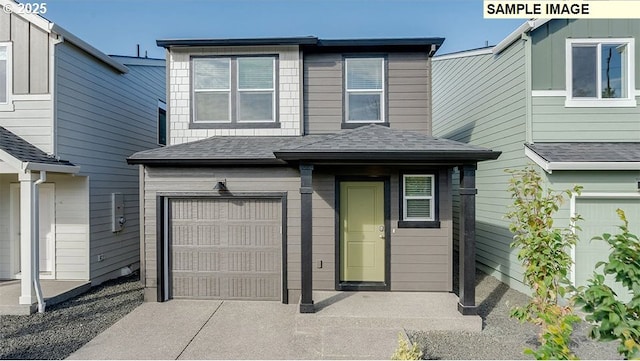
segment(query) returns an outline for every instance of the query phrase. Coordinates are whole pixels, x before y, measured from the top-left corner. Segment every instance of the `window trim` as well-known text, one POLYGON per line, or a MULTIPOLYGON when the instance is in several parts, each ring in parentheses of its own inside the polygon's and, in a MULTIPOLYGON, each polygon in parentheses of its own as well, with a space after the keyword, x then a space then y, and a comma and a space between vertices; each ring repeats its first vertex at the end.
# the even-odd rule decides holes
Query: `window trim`
POLYGON ((386 98, 388 93, 387 89, 388 81, 387 76, 388 72, 387 65, 387 56, 380 54, 359 54, 357 55, 347 55, 343 56, 343 63, 344 67, 343 76, 343 105, 343 124, 369 124, 373 123, 378 124, 388 124, 386 110, 387 112, 387 102, 386 98), (348 74, 348 61, 351 59, 376 59, 381 61, 382 80, 383 84, 380 90, 376 89, 365 89, 349 90, 347 78, 348 74), (349 93, 357 93, 370 94, 375 92, 380 92, 380 120, 349 120, 349 93))
POLYGON ((0 111, 14 111, 13 98, 13 69, 12 62, 13 58, 12 54, 12 42, 0 42, 0 47, 6 47, 7 51, 7 71, 6 91, 7 97, 6 102, 0 104, 0 111))
POLYGON ((565 58, 566 98, 565 103, 565 107, 637 107, 635 84, 635 38, 570 38, 566 39, 565 58), (602 44, 626 44, 627 48, 627 72, 628 76, 627 87, 627 98, 601 98, 600 92, 601 84, 601 63, 600 50, 602 44), (598 72, 597 77, 598 90, 596 98, 573 98, 573 86, 572 81, 573 71, 573 63, 572 50, 575 45, 596 45, 598 50, 597 65, 598 72))
POLYGON ((158 145, 163 146, 167 146, 168 134, 167 107, 166 103, 162 100, 158 98, 158 103, 157 126, 157 135, 156 140, 158 145), (160 116, 163 111, 165 115, 165 133, 164 135, 165 139, 165 143, 163 144, 160 140, 161 133, 160 128, 160 116))
MULTIPOLYGON (((189 91, 190 114, 189 129, 232 129, 265 128, 281 128, 279 120, 279 54, 229 54, 227 55, 201 55, 191 56, 190 61, 191 66, 189 91), (260 58, 258 57, 271 58, 273 65, 273 88, 269 91, 273 92, 272 113, 273 120, 259 120, 257 121, 239 120, 239 103, 240 91, 238 86, 239 80, 238 64, 237 59, 242 58, 260 58), (224 91, 229 91, 229 120, 221 121, 206 121, 196 120, 195 105, 195 74, 194 60, 201 59, 212 59, 215 58, 229 59, 229 82, 230 88, 224 91)), ((268 91, 260 89, 259 91, 267 92, 268 91)), ((252 90, 243 89, 246 92, 252 90)))
POLYGON ((401 173, 399 179, 399 213, 398 228, 440 228, 439 213, 439 174, 436 170, 429 172, 421 172, 401 173), (414 195, 413 199, 431 199, 431 219, 420 219, 407 217, 405 213, 407 208, 406 203, 407 199, 411 199, 405 195, 405 182, 407 177, 430 177, 432 180, 432 197, 424 196, 416 198, 414 195))

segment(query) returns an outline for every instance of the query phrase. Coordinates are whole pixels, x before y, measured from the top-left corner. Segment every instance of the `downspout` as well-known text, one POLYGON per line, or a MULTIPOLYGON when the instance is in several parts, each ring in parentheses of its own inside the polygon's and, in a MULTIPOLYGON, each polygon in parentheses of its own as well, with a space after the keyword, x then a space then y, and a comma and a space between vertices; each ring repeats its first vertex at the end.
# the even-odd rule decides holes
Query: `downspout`
POLYGON ((46 171, 40 171, 40 178, 33 182, 33 186, 32 211, 34 214, 32 217, 32 248, 35 260, 32 264, 32 271, 33 283, 38 303, 38 312, 42 314, 45 310, 46 304, 44 300, 40 283, 39 254, 39 191, 38 189, 40 184, 46 181, 46 171))

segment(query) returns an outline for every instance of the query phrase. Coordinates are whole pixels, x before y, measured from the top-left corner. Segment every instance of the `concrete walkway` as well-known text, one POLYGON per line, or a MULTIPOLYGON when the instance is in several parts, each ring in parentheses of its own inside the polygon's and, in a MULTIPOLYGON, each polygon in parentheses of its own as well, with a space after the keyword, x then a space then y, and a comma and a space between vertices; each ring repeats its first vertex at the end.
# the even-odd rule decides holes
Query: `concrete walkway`
POLYGON ((275 302, 174 300, 164 303, 145 303, 71 355, 68 359, 389 359, 397 346, 397 335, 405 330, 443 330, 447 329, 480 331, 482 322, 479 316, 461 316, 455 309, 457 299, 455 295, 443 293, 315 292, 317 310, 316 314, 298 314, 298 305, 286 305, 275 302))

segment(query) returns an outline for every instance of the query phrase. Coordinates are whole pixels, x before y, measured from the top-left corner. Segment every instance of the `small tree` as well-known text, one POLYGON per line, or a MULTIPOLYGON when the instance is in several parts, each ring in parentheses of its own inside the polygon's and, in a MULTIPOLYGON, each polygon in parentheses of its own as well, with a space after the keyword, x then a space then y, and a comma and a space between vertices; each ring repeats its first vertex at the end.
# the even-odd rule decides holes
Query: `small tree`
POLYGON ((623 225, 619 226, 621 233, 613 236, 606 233, 599 237, 595 237, 591 240, 603 240, 610 245, 611 251, 607 262, 597 262, 593 278, 589 280, 586 287, 580 287, 574 299, 576 306, 581 307, 587 313, 586 320, 594 324, 590 332, 590 337, 598 340, 607 341, 619 340, 618 352, 628 359, 640 359, 640 243, 638 236, 629 232, 628 223, 624 211, 617 209, 618 216, 623 221, 623 225), (617 299, 615 292, 608 286, 604 284, 605 275, 615 275, 615 280, 627 288, 632 294, 631 300, 625 303, 617 299), (602 266, 602 274, 596 270, 602 266))
MULTIPOLYGON (((541 176, 532 168, 527 167, 523 170, 508 170, 512 174, 508 189, 514 201, 506 216, 511 222, 509 229, 514 235, 511 247, 521 248, 517 256, 524 266, 524 281, 533 291, 531 302, 523 307, 516 307, 511 310, 511 316, 523 322, 530 322, 541 327, 539 338, 541 345, 538 350, 525 349, 525 353, 531 354, 538 359, 573 359, 577 358, 569 348, 570 336, 573 329, 572 325, 580 320, 570 305, 559 305, 559 299, 565 296, 567 289, 565 285, 569 285, 568 275, 572 262, 569 251, 577 242, 577 236, 570 228, 555 228, 553 217, 567 197, 580 193, 581 187, 576 185, 573 189, 557 193, 550 189, 543 189, 541 176)), ((577 221, 581 217, 576 217, 573 221, 577 221)))

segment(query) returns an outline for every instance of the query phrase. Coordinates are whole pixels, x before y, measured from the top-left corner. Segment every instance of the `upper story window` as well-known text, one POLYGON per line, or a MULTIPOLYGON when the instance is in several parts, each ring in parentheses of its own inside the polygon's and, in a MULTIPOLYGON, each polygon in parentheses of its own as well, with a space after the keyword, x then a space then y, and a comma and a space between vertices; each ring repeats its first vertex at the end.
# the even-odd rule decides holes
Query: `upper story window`
POLYGON ((253 57, 218 57, 192 58, 193 72, 192 90, 193 98, 193 117, 192 124, 206 124, 210 125, 223 124, 242 125, 242 123, 269 123, 273 124, 277 123, 276 110, 276 76, 277 60, 275 56, 257 56, 253 57))
POLYGON ((630 38, 623 39, 567 39, 567 94, 566 106, 581 107, 599 107, 636 106, 634 76, 634 39, 630 38))
POLYGON ((370 58, 345 58, 345 123, 357 123, 385 122, 385 77, 384 64, 385 62, 383 57, 374 57, 370 58))
POLYGON ((11 48, 10 44, 6 43, 0 43, 0 105, 6 105, 10 103, 11 85, 11 71, 10 67, 11 53, 11 48))

